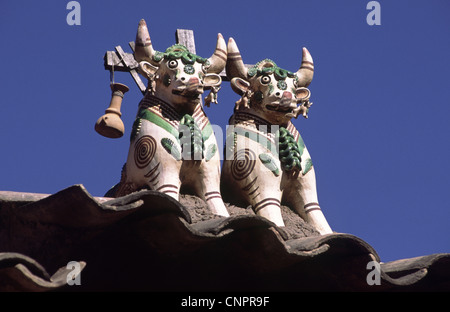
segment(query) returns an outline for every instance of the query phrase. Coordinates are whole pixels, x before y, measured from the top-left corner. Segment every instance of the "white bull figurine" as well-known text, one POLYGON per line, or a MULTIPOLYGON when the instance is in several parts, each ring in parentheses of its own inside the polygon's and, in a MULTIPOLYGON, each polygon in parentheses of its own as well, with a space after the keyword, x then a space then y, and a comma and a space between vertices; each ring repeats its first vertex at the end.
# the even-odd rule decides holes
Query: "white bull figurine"
POLYGON ((226 68, 227 75, 230 79, 233 90, 241 96, 229 121, 221 181, 223 189, 233 194, 233 199, 238 199, 252 206, 256 214, 265 217, 279 226, 284 226, 280 206, 283 203, 295 210, 305 221, 313 226, 322 234, 333 233, 319 206, 316 188, 316 179, 310 156, 299 133, 291 121, 292 117, 297 118, 301 113, 306 119, 309 107, 310 91, 306 88, 312 80, 314 68, 312 58, 307 49, 303 47, 303 57, 300 69, 295 73, 279 68, 273 61, 266 59, 249 68, 245 67, 235 41, 231 37, 228 43, 228 58, 226 68))
POLYGON ((139 65, 140 73, 148 78, 148 87, 145 97, 140 102, 137 116, 132 129, 130 146, 127 161, 123 169, 120 183, 108 192, 109 196, 119 197, 144 188, 160 191, 178 200, 181 185, 185 186, 204 199, 214 215, 229 216, 220 194, 220 157, 215 136, 211 125, 202 107, 201 96, 205 90, 212 90, 205 100, 207 106, 211 102, 217 103, 217 94, 222 81, 218 74, 225 68, 227 55, 226 44, 221 34, 219 34, 214 54, 208 59, 202 58, 188 51, 185 46, 177 44, 170 47, 163 53, 153 49, 146 23, 141 19, 137 31, 134 56, 139 65))

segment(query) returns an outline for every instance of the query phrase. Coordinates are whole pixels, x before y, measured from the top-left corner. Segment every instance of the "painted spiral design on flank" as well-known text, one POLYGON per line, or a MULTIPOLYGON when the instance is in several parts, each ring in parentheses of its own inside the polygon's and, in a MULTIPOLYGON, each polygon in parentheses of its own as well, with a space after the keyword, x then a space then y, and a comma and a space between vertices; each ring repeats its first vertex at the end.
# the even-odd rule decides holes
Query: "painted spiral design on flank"
POLYGON ((150 163, 153 158, 156 151, 156 147, 157 147, 155 139, 152 137, 147 135, 140 138, 139 138, 137 142, 135 143, 135 147, 134 158, 136 166, 141 169, 145 167, 150 163))
POLYGON ((242 180, 249 176, 253 170, 255 166, 256 162, 256 156, 254 152, 249 149, 241 149, 234 154, 234 158, 231 164, 231 173, 234 179, 238 180, 242 180))

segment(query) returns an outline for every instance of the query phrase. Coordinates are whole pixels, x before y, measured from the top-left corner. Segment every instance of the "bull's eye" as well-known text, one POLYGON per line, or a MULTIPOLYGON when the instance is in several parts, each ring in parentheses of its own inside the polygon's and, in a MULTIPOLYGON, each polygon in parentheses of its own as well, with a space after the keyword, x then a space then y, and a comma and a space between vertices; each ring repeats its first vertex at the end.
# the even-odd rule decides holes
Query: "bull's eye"
POLYGON ((287 89, 287 85, 285 81, 283 80, 279 80, 277 84, 277 87, 281 90, 285 90, 287 89))
POLYGON ((266 84, 270 83, 271 79, 269 76, 265 75, 261 77, 261 82, 262 84, 266 84))
POLYGON ((194 74, 195 73, 195 69, 192 65, 188 64, 189 65, 185 65, 184 68, 184 72, 190 75, 194 74))
POLYGON ((176 68, 178 66, 178 62, 175 60, 170 60, 168 63, 169 68, 176 68))

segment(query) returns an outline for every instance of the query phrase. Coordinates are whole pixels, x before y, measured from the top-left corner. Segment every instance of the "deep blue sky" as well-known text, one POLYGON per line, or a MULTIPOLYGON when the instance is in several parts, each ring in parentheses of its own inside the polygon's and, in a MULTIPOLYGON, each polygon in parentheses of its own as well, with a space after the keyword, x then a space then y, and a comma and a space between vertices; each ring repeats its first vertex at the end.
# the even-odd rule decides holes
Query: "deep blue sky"
MULTIPOLYGON (((450 140, 450 1, 381 1, 381 26, 368 26, 366 0, 326 1, 190 1, 113 1, 81 0, 81 26, 69 26, 66 22, 68 0, 10 1, 0 4, 1 71, 0 128, 1 149, 0 160, 0 190, 43 193, 54 193, 74 184, 83 184, 92 195, 101 196, 120 179, 120 171, 128 152, 130 130, 141 95, 128 73, 116 73, 115 80, 131 87, 124 99, 122 110, 126 133, 121 139, 108 139, 94 132, 94 123, 104 112, 110 101, 109 74, 103 67, 103 54, 120 44, 129 53, 128 42, 134 40, 139 19, 144 18, 147 22, 154 47, 163 51, 174 42, 176 28, 194 29, 198 55, 208 58, 214 50, 217 33, 236 39, 245 63, 251 64, 266 58, 272 59, 281 67, 295 72, 300 67, 302 46, 307 46, 315 61, 315 77, 310 87, 313 104, 308 119, 294 120, 312 156, 317 176, 319 200, 333 231, 355 234, 375 248, 383 261, 388 261, 450 251, 450 140)), ((212 123, 224 128, 238 98, 225 81, 219 95, 219 104, 205 109, 212 123)))

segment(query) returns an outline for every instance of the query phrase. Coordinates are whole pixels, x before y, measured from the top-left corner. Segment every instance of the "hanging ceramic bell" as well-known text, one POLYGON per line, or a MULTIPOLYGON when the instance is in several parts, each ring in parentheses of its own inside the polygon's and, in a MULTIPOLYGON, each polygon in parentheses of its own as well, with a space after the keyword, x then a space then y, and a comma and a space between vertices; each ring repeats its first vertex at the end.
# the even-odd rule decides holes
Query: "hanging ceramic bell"
POLYGON ((113 83, 110 85, 112 92, 112 96, 109 107, 105 110, 105 114, 98 119, 95 125, 95 130, 100 134, 106 137, 111 138, 119 138, 123 136, 124 132, 124 125, 121 119, 121 114, 120 110, 124 94, 130 90, 126 85, 119 83, 113 83))

